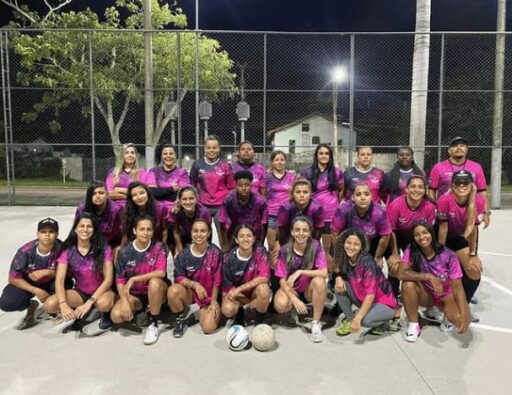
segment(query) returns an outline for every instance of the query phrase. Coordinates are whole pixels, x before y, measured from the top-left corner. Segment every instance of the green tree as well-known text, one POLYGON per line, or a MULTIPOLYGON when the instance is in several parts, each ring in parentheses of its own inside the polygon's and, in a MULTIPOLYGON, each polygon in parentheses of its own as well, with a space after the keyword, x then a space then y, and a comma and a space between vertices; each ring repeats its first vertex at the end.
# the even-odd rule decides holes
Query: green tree
MULTIPOLYGON (((24 114, 24 120, 31 121, 44 111, 54 111, 55 119, 49 126, 55 131, 59 131, 58 114, 75 100, 81 103, 83 116, 90 116, 89 41, 92 45, 93 69, 92 88, 94 104, 107 124, 115 153, 118 157, 121 143, 119 135, 130 106, 143 100, 144 78, 144 41, 142 32, 143 20, 143 0, 117 0, 114 6, 106 9, 104 21, 89 9, 79 12, 53 12, 48 16, 41 17, 25 8, 24 14, 18 13, 19 20, 11 23, 11 27, 21 27, 28 19, 33 27, 45 30, 21 31, 12 36, 11 43, 20 60, 23 69, 17 75, 18 81, 25 86, 36 86, 48 88, 41 101, 34 106, 32 111, 24 114), (102 29, 89 33, 83 29, 102 29)), ((175 5, 170 6, 162 1, 152 0, 152 20, 154 29, 163 31, 154 33, 153 42, 155 125, 153 134, 149 140, 153 146, 157 144, 170 119, 176 115, 176 107, 170 112, 163 111, 171 99, 182 101, 195 86, 194 72, 195 60, 195 32, 163 30, 168 27, 186 28, 187 20, 181 9, 175 5), (177 67, 181 67, 181 91, 177 92, 177 67), (177 51, 178 39, 180 47, 180 66, 177 61, 177 51)), ((234 94, 236 90, 233 63, 226 51, 222 49, 219 42, 199 33, 199 83, 205 98, 212 101, 221 100, 234 94)))

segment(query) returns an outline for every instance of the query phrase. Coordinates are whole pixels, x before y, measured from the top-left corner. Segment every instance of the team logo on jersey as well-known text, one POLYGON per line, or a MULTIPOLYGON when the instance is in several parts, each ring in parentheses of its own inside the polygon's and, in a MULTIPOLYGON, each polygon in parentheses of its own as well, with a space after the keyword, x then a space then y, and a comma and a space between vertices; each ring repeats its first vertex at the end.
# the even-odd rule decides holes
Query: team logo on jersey
POLYGON ((226 174, 224 170, 220 169, 216 169, 218 170, 215 170, 215 174, 222 177, 223 176, 226 174))
POLYGON ((401 224, 405 224, 407 222, 407 218, 403 217, 399 217, 398 222, 401 224))

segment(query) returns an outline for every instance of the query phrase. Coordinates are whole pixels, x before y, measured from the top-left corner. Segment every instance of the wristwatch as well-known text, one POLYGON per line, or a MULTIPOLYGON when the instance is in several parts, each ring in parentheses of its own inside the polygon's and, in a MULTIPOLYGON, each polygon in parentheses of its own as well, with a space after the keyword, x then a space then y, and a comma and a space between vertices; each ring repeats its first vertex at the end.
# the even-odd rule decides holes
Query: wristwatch
POLYGON ((93 296, 92 295, 89 299, 89 301, 90 301, 94 304, 96 302, 96 298, 93 296))

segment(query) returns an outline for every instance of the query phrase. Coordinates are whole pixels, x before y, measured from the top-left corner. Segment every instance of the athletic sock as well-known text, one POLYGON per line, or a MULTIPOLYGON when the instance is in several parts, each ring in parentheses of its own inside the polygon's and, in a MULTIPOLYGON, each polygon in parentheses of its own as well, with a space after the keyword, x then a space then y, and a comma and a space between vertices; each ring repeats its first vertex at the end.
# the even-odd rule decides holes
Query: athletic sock
POLYGON ((466 296, 467 302, 469 303, 471 299, 476 292, 476 290, 477 290, 481 280, 480 279, 476 280, 471 279, 468 277, 464 275, 462 279, 462 282, 463 286, 466 296))
POLYGON ((154 315, 151 313, 147 314, 149 315, 149 320, 150 324, 154 324, 157 325, 158 323, 159 314, 155 315, 154 315))

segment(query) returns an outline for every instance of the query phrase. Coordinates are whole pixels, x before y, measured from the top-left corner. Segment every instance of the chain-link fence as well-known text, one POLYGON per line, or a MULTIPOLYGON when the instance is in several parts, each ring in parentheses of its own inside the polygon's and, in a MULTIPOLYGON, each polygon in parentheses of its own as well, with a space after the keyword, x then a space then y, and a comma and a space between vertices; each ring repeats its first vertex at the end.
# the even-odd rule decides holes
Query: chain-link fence
MULTIPOLYGON (((306 33, 195 31, 153 31, 153 95, 154 131, 146 131, 144 104, 144 33, 129 31, 60 30, 43 31, 31 30, 1 30, 3 131, 0 137, 0 174, 4 184, 0 189, 0 202, 36 204, 40 202, 58 204, 66 201, 59 192, 49 200, 23 199, 19 187, 26 180, 88 181, 103 178, 115 162, 115 153, 121 143, 132 142, 138 145, 143 164, 152 167, 154 146, 164 139, 176 143, 183 166, 188 167, 201 153, 205 134, 216 134, 220 139, 224 156, 233 157, 237 145, 243 140, 252 140, 259 159, 266 164, 271 150, 281 149, 290 154, 290 167, 297 169, 312 161, 312 152, 318 143, 325 142, 337 147, 339 165, 344 169, 353 163, 355 146, 369 145, 374 148, 376 163, 387 171, 395 160, 396 147, 409 145, 409 135, 414 33, 306 33), (347 71, 345 80, 333 81, 332 72, 339 65, 347 71)), ((431 33, 424 167, 428 172, 434 163, 445 158, 447 142, 457 134, 466 137, 470 144, 469 157, 481 163, 490 181, 495 93, 495 69, 496 35, 488 33, 431 33)), ((505 205, 512 178, 511 62, 506 55, 503 96, 502 201, 505 205)), ((510 40, 506 40, 506 54, 510 52, 510 40)))

